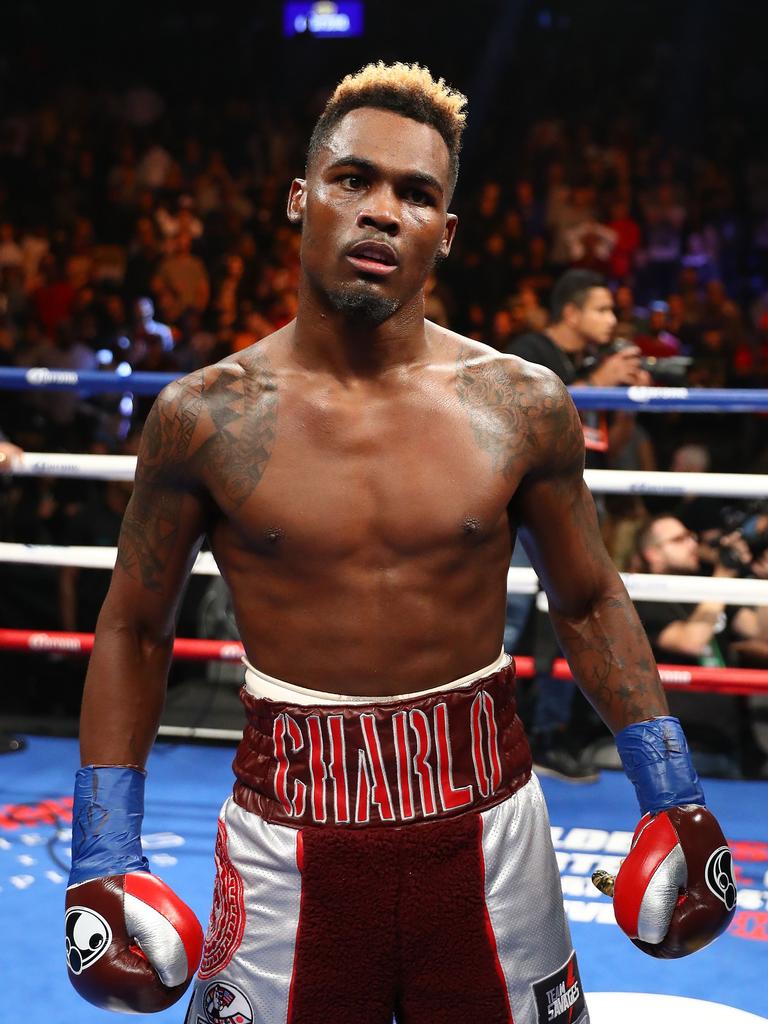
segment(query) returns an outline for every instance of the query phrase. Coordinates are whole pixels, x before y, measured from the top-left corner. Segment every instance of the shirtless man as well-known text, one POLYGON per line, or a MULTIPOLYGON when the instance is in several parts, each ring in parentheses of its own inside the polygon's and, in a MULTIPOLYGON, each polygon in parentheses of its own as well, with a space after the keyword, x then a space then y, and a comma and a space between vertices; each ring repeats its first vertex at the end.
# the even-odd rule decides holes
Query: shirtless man
POLYGON ((248 660, 242 697, 249 720, 235 760, 236 786, 219 819, 214 908, 187 1022, 390 1024, 392 1018, 429 1024, 585 1022, 588 1018, 566 922, 546 812, 514 703, 513 667, 501 650, 510 549, 518 530, 548 594, 553 622, 580 686, 615 733, 644 810, 655 814, 616 880, 616 906, 633 940, 656 955, 681 955, 710 941, 730 920, 729 896, 704 884, 713 855, 725 873, 728 849, 703 799, 677 723, 670 718, 645 635, 599 537, 592 499, 583 482, 583 433, 568 391, 553 374, 424 321, 423 285, 436 259, 447 257, 458 222, 448 209, 456 180, 465 99, 416 65, 371 66, 341 82, 312 134, 305 179, 291 184, 287 216, 303 230, 297 319, 257 345, 164 389, 147 420, 112 584, 101 614, 83 704, 67 932, 70 978, 86 999, 113 1009, 156 1010, 178 999, 197 967, 201 935, 191 911, 146 868, 139 839, 145 764, 161 714, 180 593, 205 535, 228 584, 248 660), (687 863, 689 895, 678 903, 687 863))

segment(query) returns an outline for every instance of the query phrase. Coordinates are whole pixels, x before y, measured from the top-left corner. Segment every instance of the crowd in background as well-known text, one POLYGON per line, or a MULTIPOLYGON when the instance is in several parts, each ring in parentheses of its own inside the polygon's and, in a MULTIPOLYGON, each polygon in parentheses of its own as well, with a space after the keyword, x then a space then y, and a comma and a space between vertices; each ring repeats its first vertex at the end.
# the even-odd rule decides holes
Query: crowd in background
MULTIPOLYGON (((136 370, 187 372, 245 348, 292 319, 296 311, 299 235, 285 220, 287 185, 303 169, 306 138, 324 96, 319 92, 299 119, 280 107, 238 98, 176 110, 152 87, 135 84, 122 92, 63 89, 51 99, 0 119, 0 365, 113 370, 125 362, 136 370)), ((646 133, 626 114, 589 123, 534 119, 519 139, 501 122, 496 127, 507 148, 497 146, 485 174, 476 150, 466 186, 461 180, 454 205, 461 222, 453 252, 428 283, 427 317, 506 351, 522 333, 547 326, 549 292, 556 277, 570 265, 601 271, 611 284, 618 318, 617 336, 636 342, 648 357, 688 356, 686 384, 707 387, 761 387, 768 383, 768 159, 739 163, 678 149, 646 133)), ((0 427, 27 450, 118 451, 127 433, 140 426, 148 404, 114 396, 79 401, 72 393, 6 394, 0 427)), ((760 422, 730 418, 725 431, 719 418, 653 416, 647 424, 658 468, 668 468, 675 448, 686 441, 707 447, 712 468, 760 468, 764 434, 760 422)))
MULTIPOLYGON (((48 366, 52 368, 188 372, 254 344, 295 317, 300 237, 283 212, 290 179, 303 171, 305 141, 324 96, 318 94, 299 118, 274 104, 237 98, 180 112, 149 85, 136 84, 123 91, 65 89, 35 106, 0 117, 0 367, 48 366)), ((768 158, 736 164, 717 152, 683 151, 646 132, 626 111, 614 117, 570 122, 536 118, 482 169, 482 149, 466 188, 460 179, 454 206, 461 222, 451 258, 438 266, 427 287, 427 317, 506 352, 519 335, 548 327, 548 297, 555 279, 570 266, 600 271, 611 285, 618 322, 616 333, 653 358, 687 357, 685 372, 673 381, 699 387, 765 387, 768 383, 768 158)), ((149 404, 127 394, 82 398, 73 392, 3 392, 0 428, 25 450, 133 452, 149 404)), ((0 505, 1 539, 35 543, 114 543, 129 490, 123 485, 81 485, 42 478, 6 482, 0 505)), ((768 470, 765 421, 756 416, 685 416, 668 414, 643 416, 639 443, 616 464, 624 468, 768 470)), ((621 568, 630 568, 639 532, 648 515, 665 509, 656 500, 616 499, 607 502, 602 519, 607 542, 621 568)), ((92 629, 101 591, 81 602, 72 571, 58 578, 56 606, 37 626, 92 629)), ((513 138, 514 128, 497 122, 500 140, 513 138)))
MULTIPOLYGON (((201 112, 188 132, 154 89, 137 86, 120 95, 67 93, 23 115, 7 116, 0 124, 0 361, 4 365, 110 369, 125 361, 135 369, 186 372, 246 347, 291 320, 295 314, 299 237, 283 215, 288 183, 302 168, 309 124, 235 99, 222 109, 201 112)), ((493 175, 456 193, 460 227, 454 251, 429 284, 428 317, 503 350, 521 333, 547 325, 547 297, 553 281, 566 266, 586 267, 606 274, 614 291, 621 337, 635 340, 647 354, 692 356, 687 382, 693 386, 760 387, 768 381, 768 160, 736 169, 711 157, 684 154, 635 132, 628 116, 595 130, 588 124, 566 125, 553 120, 536 120, 517 145, 513 164, 496 161, 493 175)), ((47 447, 110 436, 98 409, 84 433, 68 432, 79 409, 59 398, 40 441, 47 447)), ((26 415, 10 421, 10 432, 29 429, 26 415)))

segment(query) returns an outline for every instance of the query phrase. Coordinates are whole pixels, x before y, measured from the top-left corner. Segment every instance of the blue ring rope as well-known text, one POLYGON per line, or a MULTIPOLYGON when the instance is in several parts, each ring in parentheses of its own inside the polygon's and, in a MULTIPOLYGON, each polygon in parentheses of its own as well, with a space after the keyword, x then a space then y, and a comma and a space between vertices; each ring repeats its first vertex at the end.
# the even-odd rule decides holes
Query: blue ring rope
MULTIPOLYGON (((578 409, 616 409, 649 412, 683 411, 688 412, 768 412, 768 389, 718 389, 670 387, 590 388, 579 387, 570 390, 578 409)), ((132 372, 125 375, 98 371, 80 371, 37 368, 0 368, 0 390, 35 391, 77 391, 83 395, 130 392, 136 395, 154 395, 181 375, 168 373, 132 372)))

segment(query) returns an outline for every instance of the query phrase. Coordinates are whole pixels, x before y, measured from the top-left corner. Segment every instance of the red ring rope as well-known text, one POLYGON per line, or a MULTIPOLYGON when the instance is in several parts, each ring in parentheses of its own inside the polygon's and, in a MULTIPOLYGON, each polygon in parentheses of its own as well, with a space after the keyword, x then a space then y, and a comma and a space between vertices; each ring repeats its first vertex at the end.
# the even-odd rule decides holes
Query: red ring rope
MULTIPOLYGON (((660 676, 665 689, 740 695, 768 694, 768 670, 703 667, 695 666, 659 665, 660 676)), ((0 650, 9 650, 33 652, 51 652, 70 655, 87 655, 93 649, 94 635, 89 633, 0 629, 0 650)), ((174 657, 181 660, 202 661, 237 661, 244 656, 244 648, 240 642, 207 639, 177 638, 174 643, 174 657)), ((522 679, 532 678, 535 674, 534 659, 530 657, 515 657, 517 676, 522 679)), ((556 659, 551 673, 557 678, 568 680, 573 679, 565 659, 556 659)))

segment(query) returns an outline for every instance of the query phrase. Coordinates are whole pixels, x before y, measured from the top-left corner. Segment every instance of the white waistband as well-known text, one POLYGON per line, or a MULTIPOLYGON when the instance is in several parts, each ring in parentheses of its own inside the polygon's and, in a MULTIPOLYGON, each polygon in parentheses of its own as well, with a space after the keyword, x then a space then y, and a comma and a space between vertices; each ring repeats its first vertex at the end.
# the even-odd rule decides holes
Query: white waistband
POLYGON ((327 705, 385 703, 417 698, 471 684, 482 677, 493 674, 509 664, 511 657, 502 649, 498 657, 488 666, 446 684, 407 694, 379 696, 338 694, 314 690, 281 680, 264 673, 254 667, 243 657, 243 662, 246 668, 245 679, 245 689, 248 694, 255 697, 300 705, 327 705))

